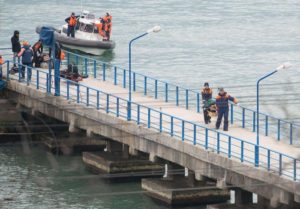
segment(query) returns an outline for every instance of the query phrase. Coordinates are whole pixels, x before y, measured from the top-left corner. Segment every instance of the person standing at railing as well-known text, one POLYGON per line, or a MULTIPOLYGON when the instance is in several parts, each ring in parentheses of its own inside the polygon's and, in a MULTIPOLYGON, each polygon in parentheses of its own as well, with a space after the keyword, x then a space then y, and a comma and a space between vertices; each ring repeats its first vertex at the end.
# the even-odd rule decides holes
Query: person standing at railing
POLYGON ((75 16, 75 14, 76 13, 72 12, 70 17, 66 18, 65 21, 67 24, 68 22, 67 36, 69 37, 71 34, 71 37, 75 38, 75 29, 77 22, 77 18, 80 16, 75 16))
POLYGON ((228 123, 229 105, 229 101, 231 101, 237 104, 237 99, 227 94, 228 93, 224 91, 224 88, 219 88, 219 93, 217 97, 216 98, 216 103, 218 115, 216 125, 216 129, 219 129, 223 116, 224 118, 224 124, 223 129, 224 131, 228 131, 228 123))
POLYGON ((211 122, 211 118, 209 114, 210 100, 211 102, 212 97, 212 93, 213 93, 211 88, 209 87, 209 83, 205 82, 204 84, 204 88, 203 88, 201 93, 202 95, 203 107, 204 113, 203 111, 205 124, 207 124, 211 122))
POLYGON ((2 65, 4 64, 4 60, 2 56, 0 54, 0 81, 2 78, 2 65))
MULTIPOLYGON (((17 31, 14 31, 14 35, 11 38, 12 50, 13 54, 13 58, 14 66, 16 66, 16 58, 21 49, 21 45, 19 41, 19 31, 15 30, 17 31)), ((18 63, 20 60, 21 59, 18 59, 18 63)))
POLYGON ((28 75, 28 79, 29 81, 31 80, 32 68, 33 57, 34 53, 32 49, 27 41, 24 41, 23 44, 23 46, 21 50, 18 55, 18 57, 21 57, 22 55, 22 67, 21 71, 22 75, 22 79, 26 78, 25 77, 25 67, 27 66, 28 75))

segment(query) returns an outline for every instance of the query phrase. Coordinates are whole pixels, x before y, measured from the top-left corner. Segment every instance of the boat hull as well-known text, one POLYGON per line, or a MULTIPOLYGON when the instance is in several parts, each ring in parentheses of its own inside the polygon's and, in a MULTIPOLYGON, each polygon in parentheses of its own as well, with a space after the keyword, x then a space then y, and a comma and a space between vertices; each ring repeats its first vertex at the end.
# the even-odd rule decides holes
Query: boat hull
MULTIPOLYGON (((56 41, 63 45, 64 47, 74 49, 81 51, 85 53, 96 55, 101 55, 106 50, 111 50, 115 48, 115 42, 113 41, 92 40, 88 40, 76 38, 69 37, 60 31, 54 28, 53 27, 56 41)), ((36 33, 40 33, 42 27, 38 26, 36 29, 36 33)))

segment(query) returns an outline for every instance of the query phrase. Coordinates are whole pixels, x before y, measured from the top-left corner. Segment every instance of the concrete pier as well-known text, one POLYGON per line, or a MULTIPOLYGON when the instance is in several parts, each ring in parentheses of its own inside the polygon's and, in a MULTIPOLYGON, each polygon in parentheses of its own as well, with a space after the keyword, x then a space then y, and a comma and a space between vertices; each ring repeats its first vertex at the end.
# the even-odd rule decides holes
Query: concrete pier
POLYGON ((81 153, 85 151, 102 151, 104 150, 106 146, 106 142, 105 141, 92 138, 82 137, 71 137, 73 136, 67 137, 59 137, 56 139, 53 138, 48 136, 41 136, 42 142, 42 143, 46 148, 49 151, 56 154, 69 155, 74 154, 81 153))
POLYGON ((99 152, 95 153, 87 152, 83 152, 82 158, 88 170, 96 174, 103 174, 103 177, 110 179, 125 179, 129 180, 134 179, 139 179, 145 177, 162 176, 164 172, 164 166, 156 163, 150 162, 147 158, 139 156, 124 156, 124 152, 99 152))
POLYGON ((230 197, 230 193, 228 190, 224 190, 218 189, 214 183, 210 183, 202 181, 198 182, 194 182, 191 186, 191 179, 183 176, 173 176, 172 181, 168 178, 158 179, 142 179, 142 188, 147 191, 147 195, 168 205, 173 206, 183 206, 199 204, 217 203, 229 201, 230 197))

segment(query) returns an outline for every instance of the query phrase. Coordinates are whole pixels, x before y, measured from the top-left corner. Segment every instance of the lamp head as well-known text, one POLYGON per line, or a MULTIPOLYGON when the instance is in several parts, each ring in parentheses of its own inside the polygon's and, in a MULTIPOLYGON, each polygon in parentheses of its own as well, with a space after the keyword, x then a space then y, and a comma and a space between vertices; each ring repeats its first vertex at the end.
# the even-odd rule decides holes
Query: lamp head
POLYGON ((147 33, 152 33, 152 32, 156 33, 160 31, 161 31, 161 27, 159 26, 154 26, 154 27, 148 30, 147 33))
POLYGON ((291 63, 287 62, 284 63, 276 68, 277 71, 284 70, 285 70, 291 67, 293 65, 291 63))

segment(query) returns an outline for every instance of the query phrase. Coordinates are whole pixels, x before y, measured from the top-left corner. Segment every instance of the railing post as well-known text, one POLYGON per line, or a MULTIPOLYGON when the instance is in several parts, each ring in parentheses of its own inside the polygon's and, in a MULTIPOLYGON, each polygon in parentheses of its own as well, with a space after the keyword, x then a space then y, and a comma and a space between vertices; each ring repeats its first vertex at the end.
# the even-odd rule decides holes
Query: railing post
POLYGON ((86 91, 87 89, 86 95, 87 93, 86 98, 86 103, 88 107, 89 105, 89 87, 87 87, 87 88, 86 91))
POLYGON ((133 90, 135 93, 136 89, 136 74, 137 73, 133 72, 133 90))
POLYGON ((71 64, 70 63, 70 53, 69 52, 65 52, 67 53, 67 65, 71 64))
POLYGON ((155 99, 159 98, 158 97, 158 82, 159 81, 155 80, 155 99))
POLYGON ((293 165, 294 173, 294 181, 297 181, 297 159, 294 159, 293 165))
POLYGON ((217 152, 219 155, 220 151, 220 134, 221 133, 217 132, 217 152))
POLYGON ((245 108, 242 108, 242 128, 245 128, 245 108))
POLYGON ((114 70, 114 85, 117 85, 117 68, 115 65, 114 70))
POLYGON ((282 173, 282 154, 279 154, 279 174, 281 177, 282 173))
POLYGON ((161 133, 162 131, 162 113, 160 111, 160 117, 159 121, 160 119, 159 124, 159 129, 161 133))
POLYGON ((123 73, 123 88, 126 88, 126 71, 124 68, 123 73))
POLYGON ((197 144, 196 139, 197 135, 196 134, 196 124, 194 124, 193 127, 194 134, 193 135, 193 144, 196 145, 197 144))
POLYGON ((75 59, 77 67, 79 64, 79 59, 78 55, 75 55, 75 59))
POLYGON ((21 81, 22 67, 22 66, 19 62, 18 67, 19 81, 18 79, 19 83, 21 81))
POLYGON ((253 132, 257 131, 256 130, 256 112, 253 112, 253 132))
POLYGON ((266 116, 265 119, 265 136, 268 136, 269 123, 268 122, 268 116, 266 116))
POLYGON ((228 158, 231 158, 231 136, 229 136, 228 139, 228 158))
POLYGON ((109 113, 109 94, 107 94, 106 101, 106 113, 109 113))
POLYGON ((117 105, 116 114, 118 118, 119 116, 119 97, 117 97, 117 105))
POLYGON ((97 91, 97 110, 101 109, 100 108, 100 93, 101 92, 97 91))
POLYGON ((189 103, 189 92, 187 88, 186 90, 186 108, 188 111, 189 103))
POLYGON ((70 82, 71 81, 67 80, 67 100, 71 99, 70 98, 70 88, 69 90, 70 86, 70 82))
POLYGON ((208 149, 208 130, 209 129, 205 128, 205 149, 208 149))
POLYGON ((39 89, 39 70, 37 70, 37 72, 36 77, 37 75, 36 80, 36 88, 39 89))
POLYGON ((106 81, 106 65, 104 62, 102 67, 103 71, 103 81, 106 81))
POLYGON ((168 102, 168 83, 165 83, 165 102, 168 102))
POLYGON ((137 123, 139 126, 140 122, 140 105, 137 105, 137 123))
POLYGON ((182 140, 183 141, 184 141, 185 133, 185 122, 186 121, 182 120, 182 138, 181 136, 182 140))
POLYGON ((179 106, 179 88, 180 87, 176 86, 176 106, 179 106))
POLYGON ((197 112, 200 113, 200 95, 201 94, 197 93, 197 112))
POLYGON ((171 136, 174 136, 174 119, 172 115, 171 117, 171 124, 170 122, 171 128, 170 127, 171 130, 171 136))
POLYGON ((94 78, 97 78, 97 63, 95 59, 93 63, 94 71, 94 78))
POLYGON ((230 114, 231 112, 231 118, 230 116, 231 119, 230 120, 232 125, 233 123, 234 114, 233 116, 234 107, 233 104, 230 104, 231 109, 230 114))
POLYGON ((144 79, 144 95, 147 95, 147 76, 145 76, 144 79))
POLYGON ((277 139, 279 142, 281 137, 280 136, 281 131, 280 130, 281 121, 279 120, 278 119, 277 133, 277 139))
POLYGON ((85 66, 84 70, 85 68, 85 75, 88 75, 87 70, 88 66, 87 65, 87 61, 88 61, 86 57, 84 61, 85 66))
POLYGON ((267 155, 267 165, 268 171, 270 171, 271 161, 271 154, 270 150, 268 150, 267 155))
POLYGON ((49 92, 49 75, 47 72, 46 77, 46 90, 48 94, 49 92))
POLYGON ((80 94, 80 87, 78 83, 77 86, 77 103, 81 102, 80 101, 80 97, 79 92, 80 94))
POLYGON ((148 108, 148 121, 147 119, 148 123, 147 127, 150 128, 151 126, 151 110, 152 109, 148 108))
POLYGON ((26 71, 26 78, 27 76, 26 81, 27 85, 29 85, 29 72, 28 68, 30 67, 27 66, 25 67, 26 71))
POLYGON ((290 123, 290 145, 294 144, 293 143, 293 125, 294 124, 290 123))
POLYGON ((7 74, 6 77, 8 82, 10 79, 10 75, 9 77, 10 73, 10 63, 11 62, 7 61, 7 74))
POLYGON ((244 141, 241 141, 241 162, 244 162, 244 141))

